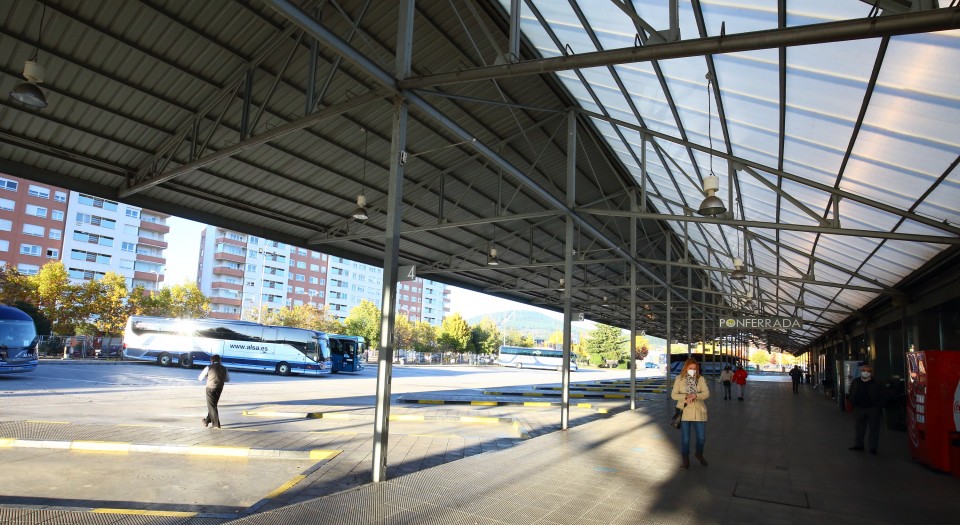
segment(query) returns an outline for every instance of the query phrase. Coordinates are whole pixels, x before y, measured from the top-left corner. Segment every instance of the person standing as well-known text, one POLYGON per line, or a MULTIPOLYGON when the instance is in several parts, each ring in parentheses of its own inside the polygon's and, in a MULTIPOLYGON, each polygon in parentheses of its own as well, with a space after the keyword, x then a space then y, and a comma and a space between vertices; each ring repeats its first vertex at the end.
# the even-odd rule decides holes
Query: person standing
POLYGON ((732 384, 733 372, 730 365, 727 365, 721 373, 720 376, 720 380, 722 384, 724 395, 724 400, 732 399, 732 384))
POLYGON ((747 376, 748 375, 746 371, 742 366, 738 366, 736 370, 733 374, 733 382, 738 385, 738 393, 739 395, 738 400, 743 402, 744 398, 745 388, 747 376))
POLYGON ((707 419, 707 408, 705 402, 710 394, 706 381, 699 373, 699 364, 694 358, 688 358, 675 381, 671 396, 676 402, 676 407, 683 411, 681 423, 681 456, 682 462, 681 469, 689 469, 690 433, 692 429, 696 434, 695 458, 704 466, 708 466, 708 462, 703 455, 705 440, 705 427, 707 419))
POLYGON ((880 425, 885 397, 885 387, 872 377, 873 370, 870 365, 861 365, 860 370, 860 376, 851 382, 849 397, 854 409, 855 419, 855 443, 849 450, 864 451, 864 441, 866 430, 869 425, 869 447, 870 453, 876 455, 878 450, 880 425))
POLYGON ((792 380, 792 386, 794 394, 798 394, 800 381, 802 377, 803 373, 797 365, 793 365, 795 366, 790 370, 789 374, 792 380))
POLYGON ((221 358, 218 354, 211 356, 211 364, 203 369, 199 377, 200 382, 206 380, 206 398, 208 413, 202 420, 204 427, 211 425, 215 428, 221 428, 218 410, 218 404, 225 383, 231 381, 227 370, 221 363, 221 358))

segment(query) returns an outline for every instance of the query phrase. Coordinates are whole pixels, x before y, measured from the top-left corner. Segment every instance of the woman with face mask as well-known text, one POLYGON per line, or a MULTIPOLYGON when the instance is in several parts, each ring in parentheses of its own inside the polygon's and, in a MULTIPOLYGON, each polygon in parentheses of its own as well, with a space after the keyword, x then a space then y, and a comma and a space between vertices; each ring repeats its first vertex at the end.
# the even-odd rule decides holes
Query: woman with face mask
POLYGON ((707 410, 705 402, 710 394, 706 381, 699 373, 699 363, 692 358, 688 358, 674 384, 671 396, 676 402, 676 407, 682 409, 681 434, 681 452, 682 462, 681 469, 689 468, 690 435, 692 429, 696 434, 695 458, 704 466, 709 465, 703 455, 705 440, 705 426, 707 419, 707 410))

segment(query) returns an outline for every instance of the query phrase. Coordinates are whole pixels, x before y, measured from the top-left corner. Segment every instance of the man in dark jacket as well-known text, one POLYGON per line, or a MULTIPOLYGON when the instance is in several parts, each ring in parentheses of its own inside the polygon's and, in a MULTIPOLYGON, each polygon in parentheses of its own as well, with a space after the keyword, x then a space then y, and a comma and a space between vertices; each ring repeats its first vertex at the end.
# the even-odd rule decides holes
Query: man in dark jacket
POLYGON ((802 372, 798 366, 794 365, 794 367, 790 370, 789 374, 792 380, 792 386, 794 394, 798 394, 800 381, 802 376, 802 372))
POLYGON ((870 431, 869 438, 869 447, 870 453, 876 455, 878 448, 880 425, 885 398, 885 390, 883 385, 873 378, 873 368, 869 365, 861 365, 860 370, 860 376, 852 381, 850 389, 849 398, 854 408, 855 418, 855 445, 848 450, 863 451, 865 433, 868 426, 870 431))
POLYGON ((206 397, 208 412, 207 416, 201 420, 206 428, 210 423, 215 428, 221 428, 218 411, 218 403, 225 383, 230 381, 229 375, 227 370, 221 363, 221 358, 218 354, 211 357, 211 363, 208 367, 204 368, 199 377, 200 382, 206 380, 206 397))

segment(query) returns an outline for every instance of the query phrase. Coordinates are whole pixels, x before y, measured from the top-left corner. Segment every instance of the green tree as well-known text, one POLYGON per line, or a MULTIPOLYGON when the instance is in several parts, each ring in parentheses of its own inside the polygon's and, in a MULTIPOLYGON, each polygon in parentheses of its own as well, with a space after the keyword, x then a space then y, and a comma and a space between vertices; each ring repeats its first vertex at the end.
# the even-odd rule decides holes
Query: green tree
POLYGON ((35 302, 37 294, 36 286, 33 280, 28 277, 21 274, 16 268, 5 265, 0 270, 0 303, 7 304, 14 304, 20 302, 35 302))
POLYGON ((362 300, 358 305, 351 310, 344 323, 347 335, 352 335, 363 336, 368 342, 370 348, 373 349, 379 348, 381 327, 381 310, 372 302, 368 300, 362 300))
POLYGON ((206 318, 210 311, 209 300, 200 290, 196 283, 185 280, 182 284, 178 284, 170 287, 164 288, 162 292, 169 292, 170 296, 170 301, 169 306, 170 317, 183 318, 206 318))
POLYGON ((93 311, 92 306, 96 297, 91 292, 91 287, 83 285, 74 285, 69 282, 68 274, 62 262, 58 261, 45 264, 37 274, 29 277, 36 292, 35 297, 39 310, 51 323, 51 328, 55 333, 70 335, 76 333, 78 327, 86 323, 93 311))
POLYGON ((760 349, 756 349, 750 353, 749 362, 755 364, 759 367, 768 364, 770 361, 770 354, 765 350, 760 349))
POLYGON ((96 319, 93 324, 98 332, 110 336, 119 336, 123 334, 126 322, 130 314, 130 305, 128 299, 129 295, 126 286, 126 280, 122 275, 108 271, 102 279, 89 282, 89 293, 96 298, 91 306, 96 319))
POLYGON ((645 336, 639 335, 636 338, 636 360, 645 360, 649 353, 650 345, 649 338, 645 336))
POLYGON ((413 335, 411 344, 413 349, 419 352, 434 352, 437 348, 437 328, 426 321, 419 321, 414 325, 413 335))
POLYGON ((491 319, 485 317, 473 330, 476 342, 477 353, 482 354, 496 354, 502 342, 502 335, 499 330, 497 324, 491 319))
POLYGON ((441 350, 447 352, 462 352, 466 350, 470 337, 470 329, 465 320, 461 317, 459 313, 456 313, 443 319, 437 340, 438 345, 441 350))
POLYGON ((394 344, 397 350, 407 350, 412 349, 415 332, 415 326, 406 315, 398 315, 395 320, 394 333, 394 344))
POLYGON ((627 345, 628 339, 623 334, 623 330, 608 325, 598 324, 595 330, 589 333, 585 342, 586 350, 592 356, 600 355, 603 360, 615 360, 622 362, 628 358, 629 349, 627 345))
POLYGON ((506 332, 505 337, 506 345, 527 348, 531 348, 535 346, 535 342, 531 336, 516 329, 511 329, 506 332))

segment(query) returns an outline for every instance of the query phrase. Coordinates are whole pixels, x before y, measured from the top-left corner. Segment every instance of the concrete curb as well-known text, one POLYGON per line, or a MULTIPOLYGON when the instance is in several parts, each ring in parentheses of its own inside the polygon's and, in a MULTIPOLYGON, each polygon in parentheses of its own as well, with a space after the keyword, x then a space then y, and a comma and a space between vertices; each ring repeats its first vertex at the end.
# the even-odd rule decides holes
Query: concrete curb
MULTIPOLYGON (((512 426, 522 440, 529 438, 529 433, 516 418, 506 417, 429 415, 395 414, 388 417, 391 422, 452 422, 482 424, 503 424, 512 426)), ((312 412, 295 412, 260 410, 245 410, 242 415, 256 417, 282 417, 312 419, 359 420, 371 421, 375 418, 373 414, 355 414, 312 412)))
POLYGON ((199 456, 224 457, 240 457, 309 460, 317 461, 331 459, 343 451, 319 449, 294 451, 288 450, 214 446, 156 445, 101 441, 61 441, 0 438, 0 448, 35 448, 80 451, 134 453, 173 454, 199 456))

